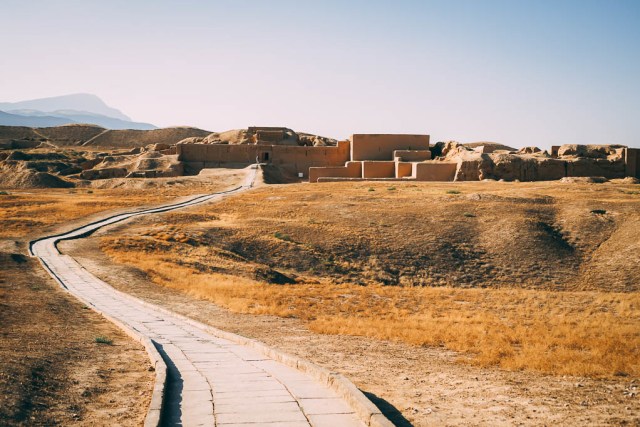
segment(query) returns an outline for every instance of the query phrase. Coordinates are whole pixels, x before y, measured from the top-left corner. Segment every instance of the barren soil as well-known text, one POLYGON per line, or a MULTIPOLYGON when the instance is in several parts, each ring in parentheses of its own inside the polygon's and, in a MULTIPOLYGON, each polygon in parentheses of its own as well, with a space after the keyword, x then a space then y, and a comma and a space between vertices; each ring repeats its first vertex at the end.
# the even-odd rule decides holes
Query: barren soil
POLYGON ((0 425, 115 425, 132 426, 141 425, 146 414, 155 377, 143 347, 133 341, 116 327, 63 291, 44 271, 35 259, 27 258, 6 243, 0 255, 2 274, 0 281, 0 408, 0 425), (112 345, 96 343, 96 337, 104 337, 112 341, 112 345))
MULTIPOLYGON (((216 204, 166 216, 150 217, 117 227, 117 235, 126 240, 143 234, 150 237, 150 227, 162 228, 168 235, 157 240, 169 245, 205 237, 209 245, 217 245, 215 256, 228 262, 221 266, 244 276, 265 268, 277 269, 290 278, 347 280, 353 282, 403 284, 413 276, 439 284, 485 287, 527 287, 553 290, 580 289, 638 291, 638 186, 485 183, 451 184, 343 184, 272 186, 216 204), (367 267, 358 262, 362 258, 369 260, 367 267), (178 229, 167 229, 167 221, 178 229)), ((220 328, 262 340, 268 344, 347 375, 379 404, 396 423, 420 425, 516 425, 640 425, 640 404, 636 391, 637 379, 626 377, 603 379, 535 374, 457 364, 458 355, 438 347, 422 347, 359 337, 314 334, 298 319, 236 314, 179 292, 152 284, 147 275, 132 267, 116 266, 99 250, 100 233, 92 238, 63 244, 83 265, 118 288, 220 328)))

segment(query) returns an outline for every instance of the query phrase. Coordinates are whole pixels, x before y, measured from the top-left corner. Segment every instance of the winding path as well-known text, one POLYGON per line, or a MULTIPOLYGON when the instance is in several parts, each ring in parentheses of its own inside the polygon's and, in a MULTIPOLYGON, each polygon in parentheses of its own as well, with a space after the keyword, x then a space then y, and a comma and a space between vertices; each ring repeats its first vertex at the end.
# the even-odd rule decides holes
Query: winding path
POLYGON ((257 173, 257 166, 248 168, 244 184, 228 191, 193 198, 185 202, 142 211, 116 215, 60 235, 47 237, 31 243, 30 251, 59 283, 72 294, 117 324, 144 344, 156 369, 156 383, 145 425, 224 426, 284 426, 391 426, 389 422, 361 392, 343 377, 293 357, 282 354, 255 341, 209 327, 118 291, 88 272, 71 257, 60 253, 56 247, 57 241, 84 237, 103 227, 135 216, 163 212, 211 201, 216 201, 251 188, 257 173))

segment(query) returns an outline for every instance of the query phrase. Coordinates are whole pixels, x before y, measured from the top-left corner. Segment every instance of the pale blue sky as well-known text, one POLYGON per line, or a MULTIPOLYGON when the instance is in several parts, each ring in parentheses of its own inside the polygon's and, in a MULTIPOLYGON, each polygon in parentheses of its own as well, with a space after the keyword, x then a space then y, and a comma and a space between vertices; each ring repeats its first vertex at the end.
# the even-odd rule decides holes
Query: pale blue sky
POLYGON ((0 1, 0 101, 11 101, 81 92, 94 93, 135 120, 151 122, 159 126, 192 125, 216 131, 253 125, 278 125, 339 138, 355 133, 429 133, 433 140, 495 141, 514 146, 572 143, 619 143, 640 147, 640 0, 592 0, 330 1, 242 1, 0 1))

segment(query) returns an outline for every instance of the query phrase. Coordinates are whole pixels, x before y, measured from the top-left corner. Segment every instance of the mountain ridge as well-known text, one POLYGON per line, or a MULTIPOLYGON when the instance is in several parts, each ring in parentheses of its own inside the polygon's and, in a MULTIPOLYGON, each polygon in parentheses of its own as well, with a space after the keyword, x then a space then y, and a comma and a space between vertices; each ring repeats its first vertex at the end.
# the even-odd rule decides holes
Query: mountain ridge
POLYGON ((158 129, 154 124, 133 121, 121 111, 109 106, 96 95, 83 93, 13 102, 0 102, 0 125, 13 126, 45 127, 69 124, 94 124, 109 129, 126 129, 147 130, 158 129))

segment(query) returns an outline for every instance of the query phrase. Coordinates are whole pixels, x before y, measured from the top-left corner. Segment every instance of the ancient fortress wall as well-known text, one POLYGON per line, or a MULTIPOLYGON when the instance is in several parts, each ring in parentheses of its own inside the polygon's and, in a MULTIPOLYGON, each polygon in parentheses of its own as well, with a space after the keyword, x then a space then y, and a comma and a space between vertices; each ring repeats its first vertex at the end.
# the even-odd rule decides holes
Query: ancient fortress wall
MULTIPOLYGON (((428 135, 373 135, 355 134, 350 141, 339 141, 337 146, 293 146, 266 144, 229 145, 221 144, 179 144, 176 149, 179 160, 196 169, 214 167, 230 164, 268 163, 284 167, 313 182, 335 179, 408 179, 420 181, 476 181, 486 178, 527 181, 556 180, 566 177, 602 176, 609 179, 630 176, 640 178, 640 149, 620 148, 617 160, 586 155, 573 158, 535 158, 503 153, 492 155, 483 154, 472 157, 432 161, 428 135)), ((579 146, 571 148, 575 151, 588 146, 579 146)), ((553 152, 559 153, 555 146, 553 152)))
POLYGON ((348 141, 339 141, 337 146, 319 147, 295 146, 281 146, 275 145, 271 147, 273 155, 271 163, 277 165, 286 165, 295 168, 297 173, 302 173, 304 177, 308 177, 310 167, 314 167, 325 166, 329 167, 336 166, 344 166, 349 160, 349 145, 348 141))
POLYGON ((393 153, 393 158, 401 161, 408 162, 425 161, 431 159, 431 151, 427 149, 428 150, 395 150, 393 153))
POLYGON ((388 161, 393 159, 393 152, 397 150, 429 150, 429 135, 381 134, 353 134, 351 141, 351 160, 355 161, 372 160, 377 160, 388 161))
POLYGON ((249 164, 259 162, 264 162, 279 165, 285 165, 295 168, 297 173, 302 173, 304 177, 308 176, 309 168, 315 166, 343 166, 349 159, 349 141, 341 141, 335 146, 320 147, 298 146, 263 145, 246 144, 242 145, 216 144, 181 144, 177 146, 178 159, 196 168, 215 167, 225 164, 249 164))
POLYGON ((419 181, 453 181, 455 176, 458 165, 457 163, 447 162, 439 162, 431 161, 433 162, 415 163, 415 179, 419 181))
POLYGON ((362 161, 362 178, 395 178, 395 162, 391 161, 362 161))

